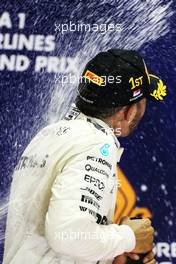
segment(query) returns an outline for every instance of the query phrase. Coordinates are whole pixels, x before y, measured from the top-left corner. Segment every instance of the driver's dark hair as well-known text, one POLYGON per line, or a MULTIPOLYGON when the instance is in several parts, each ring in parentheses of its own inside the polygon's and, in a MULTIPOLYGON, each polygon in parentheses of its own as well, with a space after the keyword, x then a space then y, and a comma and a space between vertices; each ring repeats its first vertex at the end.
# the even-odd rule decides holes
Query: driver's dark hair
POLYGON ((84 114, 88 116, 94 117, 100 119, 106 118, 111 116, 122 109, 122 107, 110 108, 98 107, 90 105, 85 104, 83 101, 77 98, 76 97, 76 102, 75 100, 76 105, 80 111, 84 114))

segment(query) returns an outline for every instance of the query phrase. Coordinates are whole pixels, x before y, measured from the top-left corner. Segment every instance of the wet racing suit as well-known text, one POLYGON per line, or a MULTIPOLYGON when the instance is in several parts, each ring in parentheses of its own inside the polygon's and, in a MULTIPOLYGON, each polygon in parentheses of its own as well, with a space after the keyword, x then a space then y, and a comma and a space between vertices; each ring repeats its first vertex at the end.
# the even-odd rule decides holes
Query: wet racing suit
POLYGON ((117 185, 116 164, 120 159, 123 150, 120 146, 118 141, 108 126, 102 121, 98 119, 89 117, 79 112, 77 108, 73 108, 67 116, 65 120, 50 125, 41 130, 32 140, 23 153, 15 169, 11 188, 7 222, 4 258, 3 264, 57 264, 79 264, 112 263, 114 257, 123 253, 132 251, 135 246, 135 237, 131 228, 125 225, 121 225, 113 224, 113 220, 116 198, 117 185))

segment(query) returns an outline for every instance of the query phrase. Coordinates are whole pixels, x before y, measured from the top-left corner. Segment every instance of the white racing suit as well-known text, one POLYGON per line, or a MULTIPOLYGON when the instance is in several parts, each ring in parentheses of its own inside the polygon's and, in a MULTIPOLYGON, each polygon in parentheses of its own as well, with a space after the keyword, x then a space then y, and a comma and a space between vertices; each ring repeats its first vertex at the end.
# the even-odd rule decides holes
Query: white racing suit
POLYGON ((41 130, 32 140, 23 153, 14 171, 11 188, 7 222, 4 257, 3 264, 81 264, 112 263, 114 257, 123 253, 132 251, 135 246, 135 237, 131 228, 125 225, 121 225, 113 224, 113 219, 115 206, 117 186, 116 165, 123 151, 113 133, 108 126, 102 121, 98 119, 86 116, 79 112, 77 108, 73 108, 69 115, 67 115, 67 119, 48 126, 41 130))

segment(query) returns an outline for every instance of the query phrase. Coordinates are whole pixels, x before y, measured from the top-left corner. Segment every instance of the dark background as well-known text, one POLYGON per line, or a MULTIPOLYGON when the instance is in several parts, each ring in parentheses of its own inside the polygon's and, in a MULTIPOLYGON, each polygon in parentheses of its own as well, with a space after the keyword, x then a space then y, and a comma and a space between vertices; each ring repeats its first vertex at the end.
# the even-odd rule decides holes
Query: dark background
MULTIPOLYGON (((137 205, 149 208, 153 214, 153 222, 157 231, 156 242, 164 242, 169 243, 176 242, 176 222, 175 218, 176 212, 175 204, 176 196, 176 187, 175 183, 176 171, 176 118, 175 109, 176 101, 175 97, 176 55, 176 26, 175 5, 172 1, 106 1, 100 2, 96 0, 84 3, 80 1, 8 1, 0 2, 0 15, 5 11, 9 11, 13 22, 13 29, 0 28, 0 31, 13 33, 55 35, 57 45, 55 51, 51 53, 30 51, 8 51, 0 50, 0 54, 25 54, 34 61, 36 55, 73 56, 78 56, 83 66, 92 56, 100 51, 114 47, 121 48, 130 48, 139 50, 143 56, 151 72, 157 74, 166 82, 168 89, 168 96, 164 103, 156 104, 149 101, 145 116, 137 131, 128 138, 120 140, 125 149, 120 165, 126 175, 134 187, 138 197, 137 205), (67 23, 71 21, 76 23, 80 21, 87 23, 123 23, 122 33, 104 35, 87 32, 68 32, 63 35, 55 30, 54 23, 67 23), (17 27, 17 15, 20 11, 26 13, 26 28, 20 31, 17 27), (141 185, 145 185, 147 190, 142 192, 141 185)), ((44 126, 59 119, 62 113, 67 111, 68 107, 74 96, 74 85, 66 87, 56 82, 56 75, 52 73, 34 73, 32 64, 26 72, 18 72, 0 71, 0 162, 1 166, 0 181, 0 197, 1 201, 0 216, 1 225, 0 230, 0 239, 1 243, 0 254, 2 259, 3 250, 4 218, 6 211, 6 204, 13 170, 21 154, 34 135, 44 126)), ((163 258, 158 261, 172 261, 168 263, 176 263, 176 258, 163 258)))

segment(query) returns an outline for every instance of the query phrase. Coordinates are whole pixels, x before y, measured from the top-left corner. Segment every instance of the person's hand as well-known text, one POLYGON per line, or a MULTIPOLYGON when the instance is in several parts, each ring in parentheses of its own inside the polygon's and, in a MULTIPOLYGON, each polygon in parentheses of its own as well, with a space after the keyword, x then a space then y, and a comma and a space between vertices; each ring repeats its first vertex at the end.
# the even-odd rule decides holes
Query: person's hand
POLYGON ((135 235, 136 239, 136 244, 135 249, 131 252, 138 254, 142 253, 146 253, 152 251, 153 246, 154 234, 154 229, 151 225, 151 221, 147 218, 141 219, 131 219, 127 217, 121 220, 121 224, 126 225, 128 225, 133 231, 135 235))
MULTIPOLYGON (((126 264, 127 262, 127 257, 131 258, 133 260, 138 260, 139 258, 140 257, 136 254, 132 253, 125 253, 125 254, 118 256, 114 259, 113 264, 126 264)), ((156 264, 155 255, 153 251, 152 251, 148 253, 143 260, 143 263, 146 264, 156 264)))
POLYGON ((145 257, 143 260, 143 263, 148 264, 156 264, 155 255, 153 251, 150 251, 145 257))
POLYGON ((120 255, 115 258, 112 264, 126 264, 127 258, 125 254, 121 255, 120 255))

